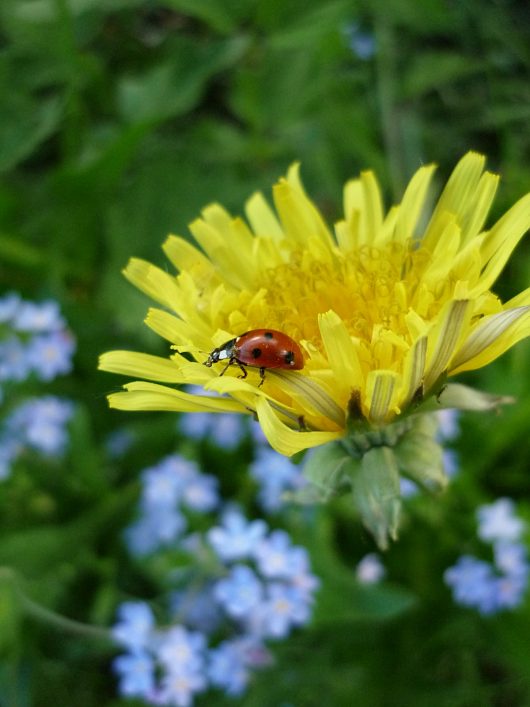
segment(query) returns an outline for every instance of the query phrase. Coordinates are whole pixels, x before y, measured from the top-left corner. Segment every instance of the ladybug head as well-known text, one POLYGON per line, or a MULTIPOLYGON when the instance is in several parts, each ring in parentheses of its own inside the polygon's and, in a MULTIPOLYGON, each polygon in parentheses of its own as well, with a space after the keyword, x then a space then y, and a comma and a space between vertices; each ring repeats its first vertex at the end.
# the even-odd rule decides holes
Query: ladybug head
POLYGON ((236 339, 231 339, 225 343, 221 346, 212 350, 207 359, 203 364, 210 367, 215 363, 225 360, 229 360, 231 363, 235 353, 235 347, 236 339))
POLYGON ((215 348, 209 355, 207 359, 204 363, 205 366, 210 367, 215 363, 219 361, 219 356, 221 352, 221 348, 215 348))

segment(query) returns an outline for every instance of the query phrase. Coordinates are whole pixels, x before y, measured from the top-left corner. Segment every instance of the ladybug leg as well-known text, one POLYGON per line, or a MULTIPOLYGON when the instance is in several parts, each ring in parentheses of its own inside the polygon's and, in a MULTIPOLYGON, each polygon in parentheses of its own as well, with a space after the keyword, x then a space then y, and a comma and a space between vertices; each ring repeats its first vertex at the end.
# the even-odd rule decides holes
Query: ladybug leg
POLYGON ((225 374, 225 373, 229 367, 229 366, 234 362, 230 359, 219 375, 221 376, 225 374))
POLYGON ((248 374, 247 373, 246 368, 236 359, 234 359, 233 362, 237 364, 241 370, 243 372, 237 377, 241 379, 242 379, 246 378, 248 374))
POLYGON ((262 386, 264 381, 265 375, 265 369, 264 367, 260 367, 259 369, 260 379, 260 383, 258 384, 258 388, 262 386))

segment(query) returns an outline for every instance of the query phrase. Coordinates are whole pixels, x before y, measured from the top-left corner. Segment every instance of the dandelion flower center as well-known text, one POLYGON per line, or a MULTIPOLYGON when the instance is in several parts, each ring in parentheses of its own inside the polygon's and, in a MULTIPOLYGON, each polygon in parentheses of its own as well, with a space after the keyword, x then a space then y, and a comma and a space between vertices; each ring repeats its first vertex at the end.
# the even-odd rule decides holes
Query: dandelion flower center
POLYGON ((450 293, 450 283, 446 281, 442 285, 447 291, 446 297, 440 297, 440 293, 431 293, 429 298, 420 286, 422 273, 431 261, 431 255, 426 249, 409 244, 390 243, 377 247, 367 245, 345 253, 337 249, 324 261, 320 254, 314 255, 308 251, 291 253, 288 262, 265 270, 257 284, 256 292, 245 292, 241 299, 243 303, 249 303, 242 315, 249 329, 266 325, 284 331, 297 341, 306 342, 321 354, 325 354, 317 316, 332 309, 343 321, 351 337, 357 340, 366 357, 378 359, 378 339, 383 332, 392 332, 399 352, 399 339, 403 340, 403 352, 413 342, 405 318, 410 308, 422 309, 422 315, 428 319, 434 318, 450 293), (259 299, 259 312, 255 307, 256 295, 259 299))

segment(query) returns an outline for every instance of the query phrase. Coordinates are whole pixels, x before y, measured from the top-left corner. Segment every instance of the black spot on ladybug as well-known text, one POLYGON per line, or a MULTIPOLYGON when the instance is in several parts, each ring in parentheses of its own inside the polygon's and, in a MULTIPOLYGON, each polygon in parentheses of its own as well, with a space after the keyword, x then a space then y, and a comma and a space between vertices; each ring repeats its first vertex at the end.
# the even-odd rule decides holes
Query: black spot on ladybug
POLYGON ((261 357, 262 353, 261 349, 256 347, 257 348, 253 348, 251 353, 253 358, 257 359, 261 357))
POLYGON ((293 351, 289 351, 285 353, 284 358, 285 362, 288 364, 290 364, 294 362, 295 356, 293 351))
POLYGON ((264 334, 264 338, 269 339, 267 340, 272 340, 274 337, 273 333, 271 332, 265 332, 264 334))

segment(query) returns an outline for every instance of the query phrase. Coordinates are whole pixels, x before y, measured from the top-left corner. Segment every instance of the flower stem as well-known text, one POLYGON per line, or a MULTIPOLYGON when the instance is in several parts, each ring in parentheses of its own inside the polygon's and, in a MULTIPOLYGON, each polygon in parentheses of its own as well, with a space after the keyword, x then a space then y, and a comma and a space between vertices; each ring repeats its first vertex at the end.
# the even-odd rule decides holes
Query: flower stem
POLYGON ((70 619, 42 606, 25 595, 20 593, 21 606, 25 613, 35 619, 59 630, 79 635, 102 640, 112 642, 112 635, 108 629, 87 624, 70 619))
POLYGON ((397 102, 397 93, 399 82, 396 69, 397 55, 395 48, 395 39, 393 29, 387 18, 380 13, 375 18, 375 28, 378 48, 377 57, 377 67, 378 77, 377 86, 385 150, 389 160, 390 177, 394 199, 402 193, 404 185, 404 166, 403 143, 401 116, 397 102))
POLYGON ((87 624, 67 618, 58 613, 43 606, 27 596, 21 586, 22 582, 15 571, 8 567, 0 567, 0 586, 5 587, 12 598, 14 610, 17 606, 21 612, 30 617, 51 627, 74 634, 94 639, 102 640, 111 644, 113 640, 111 633, 108 629, 87 624))

